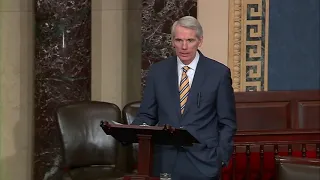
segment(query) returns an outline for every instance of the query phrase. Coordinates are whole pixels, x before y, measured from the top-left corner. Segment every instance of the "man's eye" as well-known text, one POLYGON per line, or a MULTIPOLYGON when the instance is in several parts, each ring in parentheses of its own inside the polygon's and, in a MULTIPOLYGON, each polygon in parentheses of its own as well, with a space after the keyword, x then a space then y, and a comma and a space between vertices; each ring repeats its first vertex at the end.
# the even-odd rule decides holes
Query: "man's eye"
POLYGON ((188 39, 188 42, 194 42, 194 39, 188 39))

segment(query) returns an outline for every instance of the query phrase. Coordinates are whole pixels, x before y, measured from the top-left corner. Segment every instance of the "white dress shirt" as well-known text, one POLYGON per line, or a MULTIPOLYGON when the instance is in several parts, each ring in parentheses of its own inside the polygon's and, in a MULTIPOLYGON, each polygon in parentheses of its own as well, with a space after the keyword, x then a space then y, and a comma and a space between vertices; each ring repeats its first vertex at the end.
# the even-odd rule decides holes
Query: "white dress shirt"
MULTIPOLYGON (((190 69, 187 71, 187 75, 189 80, 189 86, 191 87, 194 77, 196 69, 199 59, 199 53, 197 52, 196 51, 196 55, 192 62, 188 65, 190 69)), ((187 65, 183 64, 179 58, 178 56, 177 58, 177 63, 178 79, 178 86, 180 86, 180 83, 183 70, 183 67, 187 65)))

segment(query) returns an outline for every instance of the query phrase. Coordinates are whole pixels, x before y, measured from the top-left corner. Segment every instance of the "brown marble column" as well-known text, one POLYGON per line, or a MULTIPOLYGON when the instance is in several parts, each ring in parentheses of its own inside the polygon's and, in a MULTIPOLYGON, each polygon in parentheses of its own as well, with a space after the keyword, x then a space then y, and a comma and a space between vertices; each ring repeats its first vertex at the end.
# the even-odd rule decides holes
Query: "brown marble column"
POLYGON ((61 144, 59 139, 57 122, 54 116, 55 109, 60 105, 77 101, 89 100, 91 95, 91 20, 91 0, 35 0, 35 27, 36 31, 35 40, 35 64, 34 68, 35 78, 34 88, 35 93, 34 98, 35 107, 34 160, 34 180, 39 180, 48 179, 57 173, 58 167, 61 162, 60 148, 61 144))
POLYGON ((142 69, 141 73, 142 79, 142 87, 146 86, 145 85, 145 78, 148 72, 150 65, 167 57, 173 55, 171 43, 171 27, 174 22, 183 16, 190 15, 197 18, 197 0, 142 0, 142 25, 141 29, 142 47, 142 69))

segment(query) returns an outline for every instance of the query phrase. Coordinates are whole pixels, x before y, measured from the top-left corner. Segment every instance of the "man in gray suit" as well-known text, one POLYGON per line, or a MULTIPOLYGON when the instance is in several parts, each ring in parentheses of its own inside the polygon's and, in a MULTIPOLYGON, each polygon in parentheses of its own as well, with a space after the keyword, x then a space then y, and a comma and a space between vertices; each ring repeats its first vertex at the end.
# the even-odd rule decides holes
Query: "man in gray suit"
POLYGON ((156 177, 161 173, 170 173, 173 180, 201 180, 218 179, 221 168, 227 164, 233 151, 233 137, 236 131, 236 122, 235 101, 230 72, 229 68, 218 62, 204 56, 198 49, 201 45, 203 40, 203 31, 199 22, 194 18, 190 16, 186 16, 175 22, 172 27, 172 45, 175 50, 176 56, 170 57, 153 65, 148 74, 147 82, 138 115, 132 124, 140 125, 144 123, 154 126, 155 125, 162 126, 166 124, 176 128, 184 128, 201 143, 188 147, 176 147, 172 146, 156 145, 154 151, 154 173, 156 177))

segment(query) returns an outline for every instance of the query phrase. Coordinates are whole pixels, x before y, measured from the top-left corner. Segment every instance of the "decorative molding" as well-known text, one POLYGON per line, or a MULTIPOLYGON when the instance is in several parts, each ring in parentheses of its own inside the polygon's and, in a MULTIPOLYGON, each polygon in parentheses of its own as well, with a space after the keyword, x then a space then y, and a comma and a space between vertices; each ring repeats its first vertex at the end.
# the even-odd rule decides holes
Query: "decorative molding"
POLYGON ((231 71, 233 82, 233 87, 235 92, 246 91, 268 91, 268 40, 269 18, 269 0, 229 0, 229 42, 228 65, 231 71))

